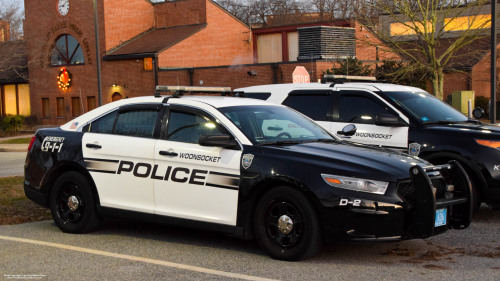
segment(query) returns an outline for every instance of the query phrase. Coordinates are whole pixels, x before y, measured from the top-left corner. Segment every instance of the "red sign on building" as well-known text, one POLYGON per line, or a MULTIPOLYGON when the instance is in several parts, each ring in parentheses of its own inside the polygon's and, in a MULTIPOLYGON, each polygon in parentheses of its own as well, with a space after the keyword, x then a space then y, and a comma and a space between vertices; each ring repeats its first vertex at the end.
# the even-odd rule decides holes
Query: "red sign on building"
POLYGON ((302 66, 297 66, 294 71, 292 75, 293 77, 293 83, 310 83, 310 78, 309 74, 306 69, 302 66))

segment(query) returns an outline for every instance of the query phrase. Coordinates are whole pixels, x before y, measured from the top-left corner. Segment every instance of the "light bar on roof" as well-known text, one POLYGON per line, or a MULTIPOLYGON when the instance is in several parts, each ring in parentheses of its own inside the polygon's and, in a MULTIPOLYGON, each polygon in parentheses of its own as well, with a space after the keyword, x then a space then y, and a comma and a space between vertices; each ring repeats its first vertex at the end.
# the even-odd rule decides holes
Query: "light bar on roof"
POLYGON ((164 86, 158 85, 160 86, 156 86, 156 91, 167 92, 175 92, 179 91, 190 92, 231 92, 231 88, 229 87, 207 87, 187 86, 164 86))
POLYGON ((340 75, 324 75, 324 78, 334 79, 338 79, 355 80, 361 80, 372 81, 376 81, 376 77, 368 76, 358 76, 340 75))

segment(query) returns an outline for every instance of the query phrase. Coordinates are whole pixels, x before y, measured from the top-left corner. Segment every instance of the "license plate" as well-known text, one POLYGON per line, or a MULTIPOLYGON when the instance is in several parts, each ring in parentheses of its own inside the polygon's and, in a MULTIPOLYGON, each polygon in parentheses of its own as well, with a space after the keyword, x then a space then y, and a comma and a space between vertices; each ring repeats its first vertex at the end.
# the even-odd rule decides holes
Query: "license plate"
POLYGON ((435 227, 446 225, 446 213, 447 209, 438 209, 440 210, 436 210, 435 223, 435 227))

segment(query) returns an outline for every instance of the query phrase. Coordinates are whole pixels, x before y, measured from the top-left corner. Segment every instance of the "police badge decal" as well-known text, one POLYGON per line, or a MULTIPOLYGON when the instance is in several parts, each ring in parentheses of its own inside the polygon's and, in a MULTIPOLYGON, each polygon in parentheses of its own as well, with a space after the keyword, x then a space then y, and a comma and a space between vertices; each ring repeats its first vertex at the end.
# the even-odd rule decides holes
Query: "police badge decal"
POLYGON ((254 155, 250 154, 246 154, 242 156, 242 164, 243 168, 247 169, 252 163, 252 161, 254 157, 254 155))
POLYGON ((415 156, 418 156, 420 152, 421 145, 417 143, 412 143, 410 144, 409 145, 408 150, 408 154, 415 156))

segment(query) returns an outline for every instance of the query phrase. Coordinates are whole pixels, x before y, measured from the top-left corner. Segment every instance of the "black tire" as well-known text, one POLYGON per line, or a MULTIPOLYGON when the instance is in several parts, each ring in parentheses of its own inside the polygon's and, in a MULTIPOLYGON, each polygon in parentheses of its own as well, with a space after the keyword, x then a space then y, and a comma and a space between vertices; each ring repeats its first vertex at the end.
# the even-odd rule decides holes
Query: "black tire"
POLYGON ((282 186, 272 189, 263 196, 257 205, 254 218, 254 227, 255 235, 261 247, 274 259, 290 261, 297 261, 311 257, 320 251, 323 243, 323 238, 322 229, 319 218, 313 206, 307 199, 303 193, 290 187, 282 186), (287 219, 287 217, 294 223, 290 229, 285 229, 284 232, 278 229, 278 221, 280 218, 287 219))
POLYGON ((473 175, 466 170, 469 176, 472 188, 472 211, 474 215, 479 209, 483 201, 483 197, 481 192, 479 191, 480 185, 480 183, 478 179, 473 175))
POLYGON ((50 195, 50 208, 53 219, 56 224, 63 232, 72 233, 85 233, 95 230, 100 224, 102 220, 97 213, 95 198, 88 179, 78 172, 68 172, 61 175, 55 182, 50 195), (69 202, 72 199, 77 201, 69 202))

